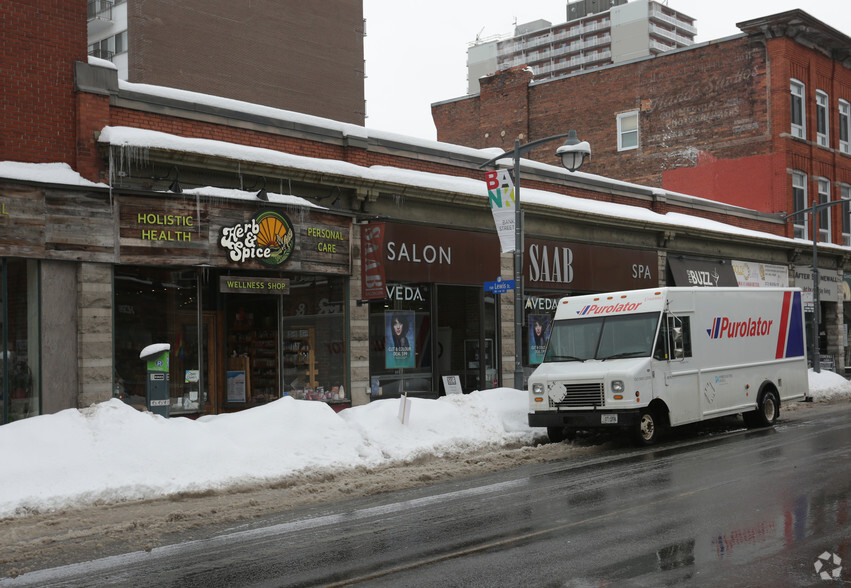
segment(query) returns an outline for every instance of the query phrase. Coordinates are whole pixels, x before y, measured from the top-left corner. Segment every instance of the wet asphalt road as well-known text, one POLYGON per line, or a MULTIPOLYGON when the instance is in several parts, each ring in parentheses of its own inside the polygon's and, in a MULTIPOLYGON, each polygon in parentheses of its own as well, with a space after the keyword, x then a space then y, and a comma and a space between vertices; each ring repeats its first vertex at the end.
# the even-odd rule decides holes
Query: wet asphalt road
POLYGON ((773 429, 682 436, 651 449, 622 448, 604 451, 592 457, 524 467, 487 476, 290 513, 204 539, 28 574, 4 585, 75 586, 269 586, 358 584, 368 586, 673 586, 806 586, 851 585, 851 519, 851 406, 843 404, 817 418, 782 421, 773 429), (844 560, 838 580, 822 580, 814 566, 825 553, 820 570, 831 574, 837 567, 834 555, 844 560))

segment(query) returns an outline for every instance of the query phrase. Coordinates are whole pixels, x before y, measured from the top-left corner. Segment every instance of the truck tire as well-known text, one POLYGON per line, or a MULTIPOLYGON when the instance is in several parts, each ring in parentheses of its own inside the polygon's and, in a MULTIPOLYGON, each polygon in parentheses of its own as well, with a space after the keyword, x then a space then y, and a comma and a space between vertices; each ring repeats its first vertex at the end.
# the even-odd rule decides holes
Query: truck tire
POLYGON ((750 428, 763 427, 768 427, 774 425, 779 415, 779 408, 780 404, 775 390, 767 390, 759 396, 756 410, 745 414, 744 417, 746 425, 750 428))
POLYGON ((661 421, 657 412, 649 408, 641 410, 639 417, 634 430, 634 435, 635 440, 639 445, 646 446, 655 444, 659 439, 661 435, 661 421))
POLYGON ((547 434, 549 439, 551 443, 560 443, 564 441, 567 437, 564 426, 551 426, 547 428, 547 434))

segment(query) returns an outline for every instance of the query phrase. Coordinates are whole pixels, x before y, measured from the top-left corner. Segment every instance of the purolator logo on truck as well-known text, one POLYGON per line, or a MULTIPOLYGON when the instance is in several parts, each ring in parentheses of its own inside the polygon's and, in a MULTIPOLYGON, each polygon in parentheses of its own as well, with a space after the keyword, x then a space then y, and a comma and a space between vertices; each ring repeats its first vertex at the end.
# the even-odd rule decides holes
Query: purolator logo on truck
POLYGON ((727 317, 714 317, 712 327, 706 330, 711 339, 751 337, 769 336, 773 320, 765 320, 760 317, 756 319, 748 318, 742 321, 738 321, 727 317))
POLYGON ((577 311, 577 314, 581 316, 596 314, 608 314, 620 312, 625 312, 637 310, 641 305, 643 303, 615 303, 617 304, 601 305, 594 304, 588 305, 577 311))

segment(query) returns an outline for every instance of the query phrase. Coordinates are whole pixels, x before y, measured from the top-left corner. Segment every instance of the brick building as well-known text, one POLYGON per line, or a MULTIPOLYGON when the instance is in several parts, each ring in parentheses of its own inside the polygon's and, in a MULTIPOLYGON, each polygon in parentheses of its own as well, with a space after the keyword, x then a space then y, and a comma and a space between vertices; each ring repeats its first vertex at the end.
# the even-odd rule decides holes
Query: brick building
POLYGON ((88 0, 88 50, 90 55, 115 62, 120 79, 211 94, 361 125, 365 121, 363 39, 365 32, 361 0, 334 0, 321 3, 265 0, 247 3, 224 0, 186 0, 179 2, 157 0, 88 0))
MULTIPOLYGON (((51 3, 35 14, 18 10, 4 14, 2 42, 6 48, 22 46, 36 33, 56 41, 40 58, 7 62, 0 93, 6 113, 0 150, 0 289, 2 422, 117 398, 144 407, 146 367, 139 352, 151 344, 169 343, 168 409, 172 415, 216 414, 255 406, 287 394, 341 408, 399 394, 434 396, 442 393, 442 376, 457 376, 465 392, 511 383, 516 351, 527 371, 535 368, 527 331, 522 334, 524 349, 514 349, 513 298, 483 292, 483 282, 513 275, 512 254, 501 254, 480 166, 498 153, 437 142, 429 144, 349 124, 209 95, 120 80, 114 64, 85 56, 85 14, 51 3), (396 320, 408 326, 408 344, 397 344, 391 334, 396 320)), ((683 283, 689 274, 715 276, 721 285, 802 285, 797 268, 810 262, 809 243, 785 238, 785 223, 771 214, 524 160, 522 166, 525 223, 523 316, 526 322, 547 314, 562 295, 683 283)), ((824 301, 825 351, 842 358, 843 307, 837 298, 824 301)), ((819 251, 819 264, 841 279, 847 250, 839 247, 819 251)))
MULTIPOLYGON (((518 137, 524 142, 573 129, 593 146, 592 160, 582 170, 767 212, 791 213, 810 207, 813 202, 851 198, 851 111, 851 38, 799 9, 739 23, 739 35, 592 71, 536 83, 522 66, 482 79, 480 94, 444 101, 431 106, 439 140, 477 147, 497 146, 508 149, 518 137)), ((851 245, 851 221, 838 207, 824 211, 819 240, 851 245)), ((804 213, 788 223, 787 236, 808 238, 811 229, 804 213)), ((537 159, 547 160, 550 155, 539 149, 537 159)))

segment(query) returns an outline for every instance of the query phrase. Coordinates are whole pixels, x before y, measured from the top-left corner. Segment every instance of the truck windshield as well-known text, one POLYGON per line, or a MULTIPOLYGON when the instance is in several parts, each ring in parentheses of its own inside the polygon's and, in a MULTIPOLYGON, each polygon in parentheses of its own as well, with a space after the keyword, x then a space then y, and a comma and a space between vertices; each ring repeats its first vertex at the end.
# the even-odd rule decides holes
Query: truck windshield
POLYGON ((621 315, 562 320, 555 320, 543 362, 583 361, 591 359, 603 360, 634 357, 649 357, 652 353, 660 312, 621 315))

